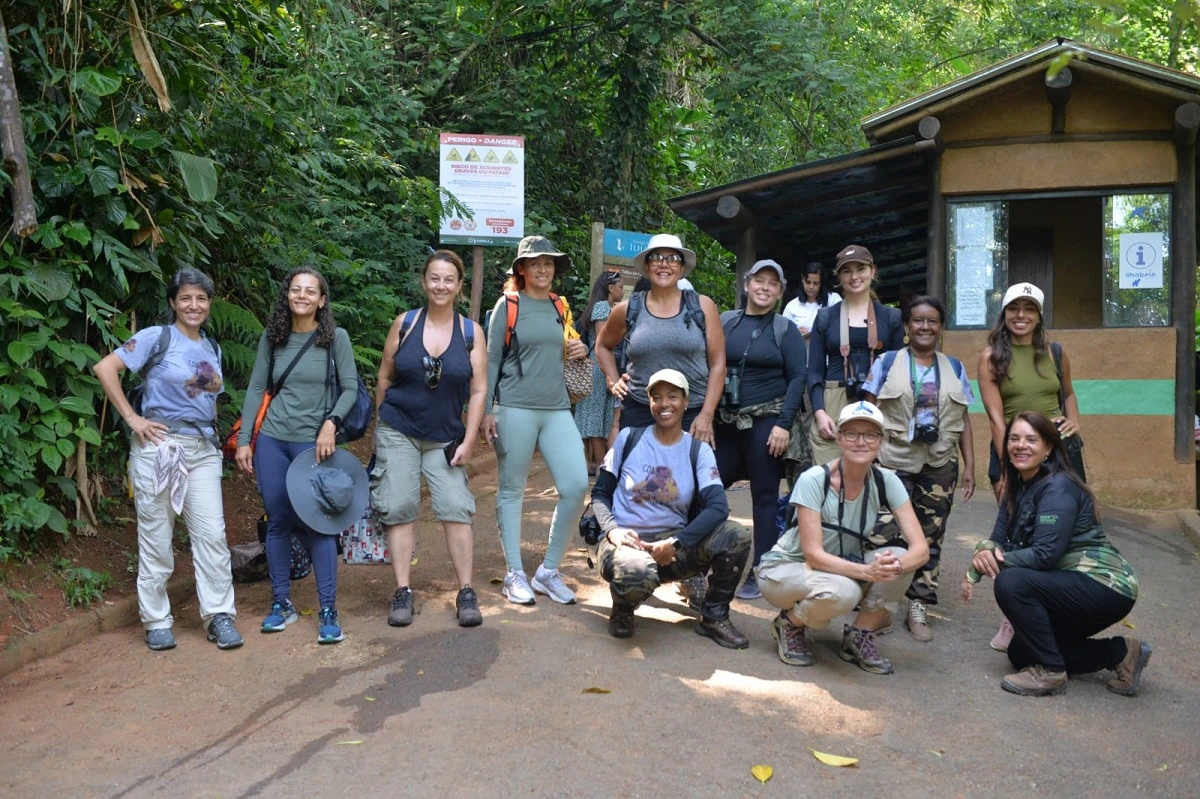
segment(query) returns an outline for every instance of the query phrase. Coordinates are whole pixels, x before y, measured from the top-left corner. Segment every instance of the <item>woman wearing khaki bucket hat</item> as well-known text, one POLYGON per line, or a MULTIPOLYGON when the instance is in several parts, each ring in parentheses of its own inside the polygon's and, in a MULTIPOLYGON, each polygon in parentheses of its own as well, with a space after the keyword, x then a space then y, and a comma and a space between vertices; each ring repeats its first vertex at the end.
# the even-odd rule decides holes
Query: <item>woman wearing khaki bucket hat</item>
POLYGON ((514 604, 534 605, 536 591, 561 604, 574 604, 575 597, 558 570, 584 504, 588 478, 582 440, 572 414, 563 372, 565 359, 579 360, 587 356, 587 348, 574 330, 566 301, 550 292, 558 271, 569 268, 570 259, 543 236, 529 236, 520 241, 511 276, 492 314, 488 334, 488 388, 482 434, 495 447, 498 465, 497 519, 507 567, 502 593, 514 604), (528 474, 535 448, 541 453, 560 495, 551 522, 545 559, 530 582, 525 573, 521 554, 522 508, 528 474))

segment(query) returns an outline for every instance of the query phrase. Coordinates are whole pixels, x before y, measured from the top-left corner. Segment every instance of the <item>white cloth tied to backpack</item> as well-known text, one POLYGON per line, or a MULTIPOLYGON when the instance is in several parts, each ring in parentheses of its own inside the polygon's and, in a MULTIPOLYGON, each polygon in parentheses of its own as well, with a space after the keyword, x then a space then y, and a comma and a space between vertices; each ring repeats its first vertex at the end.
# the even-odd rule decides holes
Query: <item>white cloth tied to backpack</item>
POLYGON ((171 506, 176 514, 181 514, 188 487, 188 476, 189 472, 185 453, 183 447, 169 436, 164 444, 159 446, 155 463, 154 482, 154 491, 156 495, 169 487, 171 506))

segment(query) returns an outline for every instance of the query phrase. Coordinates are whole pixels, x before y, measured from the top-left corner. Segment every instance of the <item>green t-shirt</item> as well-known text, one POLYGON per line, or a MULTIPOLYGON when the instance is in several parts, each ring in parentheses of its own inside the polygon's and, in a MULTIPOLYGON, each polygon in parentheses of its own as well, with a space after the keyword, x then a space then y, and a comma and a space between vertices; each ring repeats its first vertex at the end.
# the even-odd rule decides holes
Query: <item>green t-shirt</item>
MULTIPOLYGON (((503 368, 498 404, 509 407, 537 410, 570 409, 564 376, 564 329, 553 301, 530 298, 522 292, 519 296, 518 314, 513 345, 503 368)), ((491 413, 503 347, 507 318, 506 298, 502 294, 493 311, 488 332, 488 377, 487 412, 491 413)))
MULTIPOLYGON (((797 481, 791 497, 791 504, 819 511, 824 524, 838 525, 839 492, 831 487, 828 493, 824 493, 825 474, 823 466, 815 466, 804 472, 797 481)), ((844 501, 841 525, 856 531, 863 517, 863 503, 866 503, 866 524, 861 532, 868 536, 875 526, 880 506, 875 478, 868 473, 866 488, 856 499, 844 501)), ((763 562, 785 561, 790 562, 805 562, 800 543, 798 527, 792 527, 783 534, 775 546, 761 557, 763 562)), ((862 551, 862 541, 857 537, 823 526, 823 547, 826 552, 835 555, 859 555, 862 551)), ((889 508, 895 509, 901 507, 910 501, 906 490, 894 471, 877 466, 882 475, 889 508)))
POLYGON ((1011 345, 1012 355, 1007 377, 998 385, 1002 397, 1005 422, 1009 422, 1020 411, 1036 411, 1052 419, 1062 415, 1058 398, 1060 384, 1052 357, 1048 350, 1045 358, 1039 359, 1037 366, 1041 376, 1034 369, 1035 348, 1031 345, 1011 345))

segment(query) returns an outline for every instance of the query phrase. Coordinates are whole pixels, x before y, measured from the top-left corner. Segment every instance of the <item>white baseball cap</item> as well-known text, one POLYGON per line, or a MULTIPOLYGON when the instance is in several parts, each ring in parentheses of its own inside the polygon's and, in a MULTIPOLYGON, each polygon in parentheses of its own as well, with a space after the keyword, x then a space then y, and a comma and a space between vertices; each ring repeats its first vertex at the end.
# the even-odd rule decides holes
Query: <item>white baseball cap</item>
POLYGON ((685 395, 689 393, 689 384, 687 379, 679 370, 669 369, 662 369, 654 373, 647 382, 647 391, 658 383, 663 382, 681 389, 685 395))
POLYGON ((870 422, 877 426, 882 433, 884 429, 884 421, 881 411, 873 404, 866 401, 858 401, 847 406, 839 413, 838 426, 839 431, 848 423, 855 420, 861 420, 870 422))
POLYGON ((1007 306, 1018 299, 1024 298, 1032 300, 1038 307, 1039 313, 1042 312, 1044 303, 1044 292, 1033 284, 1026 282, 1011 285, 1007 290, 1003 298, 1001 309, 1007 308, 1007 306))
POLYGON ((784 273, 783 269, 775 260, 769 259, 764 259, 754 263, 746 273, 745 280, 748 282, 752 276, 761 271, 769 269, 775 272, 783 286, 786 287, 787 282, 784 273))

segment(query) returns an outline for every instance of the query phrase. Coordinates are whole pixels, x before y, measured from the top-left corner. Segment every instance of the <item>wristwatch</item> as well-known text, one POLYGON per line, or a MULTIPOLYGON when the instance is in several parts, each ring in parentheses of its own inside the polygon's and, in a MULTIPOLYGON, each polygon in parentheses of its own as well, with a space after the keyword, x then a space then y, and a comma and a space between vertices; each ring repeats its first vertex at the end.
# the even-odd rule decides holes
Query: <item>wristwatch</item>
POLYGON ((672 545, 675 551, 678 552, 684 548, 681 542, 678 538, 672 540, 672 545))
POLYGON ((335 425, 336 428, 340 428, 342 425, 342 420, 340 416, 335 415, 331 415, 327 417, 327 421, 332 421, 335 425))

